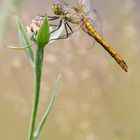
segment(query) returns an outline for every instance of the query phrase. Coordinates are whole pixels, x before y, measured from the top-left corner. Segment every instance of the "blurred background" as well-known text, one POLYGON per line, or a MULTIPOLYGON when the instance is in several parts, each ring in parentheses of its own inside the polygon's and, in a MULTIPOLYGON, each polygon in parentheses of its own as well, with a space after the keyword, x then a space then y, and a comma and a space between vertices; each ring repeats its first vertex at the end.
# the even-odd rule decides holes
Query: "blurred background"
MULTIPOLYGON (((74 140, 140 140, 140 70, 139 53, 140 49, 139 44, 140 37, 139 35, 140 31, 139 24, 140 20, 139 11, 140 0, 119 0, 115 1, 109 0, 93 0, 93 3, 101 18, 102 29, 105 40, 126 60, 129 68, 126 74, 111 57, 105 52, 100 45, 96 44, 96 46, 91 49, 82 49, 73 43, 73 36, 68 39, 57 41, 47 46, 45 52, 45 64, 44 68, 41 98, 39 116, 39 121, 49 102, 52 87, 57 75, 61 73, 63 77, 62 83, 58 97, 46 127, 41 138, 43 140, 49 139, 74 140)), ((53 14, 51 10, 51 0, 21 0, 0 0, 0 57, 0 109, 0 140, 27 140, 29 123, 31 112, 33 93, 33 72, 30 65, 27 60, 24 52, 12 51, 2 46, 5 45, 11 45, 20 46, 14 15, 18 15, 25 26, 29 25, 31 21, 36 15, 53 14)), ((76 1, 72 0, 66 1, 72 5, 76 5, 76 1)), ((83 40, 81 35, 79 38, 79 46, 81 46, 83 40)))

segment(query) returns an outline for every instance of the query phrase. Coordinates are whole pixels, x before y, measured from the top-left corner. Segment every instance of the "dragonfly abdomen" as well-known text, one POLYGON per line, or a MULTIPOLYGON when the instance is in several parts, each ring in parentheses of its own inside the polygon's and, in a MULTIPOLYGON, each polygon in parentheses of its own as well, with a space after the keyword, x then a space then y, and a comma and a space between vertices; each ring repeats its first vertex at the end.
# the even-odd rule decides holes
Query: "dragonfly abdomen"
POLYGON ((128 67, 126 63, 124 61, 112 47, 111 49, 111 46, 101 37, 90 23, 91 22, 85 21, 84 22, 86 30, 87 33, 92 37, 100 44, 102 45, 100 46, 104 46, 103 47, 116 61, 124 70, 125 71, 127 72, 128 71, 128 67))

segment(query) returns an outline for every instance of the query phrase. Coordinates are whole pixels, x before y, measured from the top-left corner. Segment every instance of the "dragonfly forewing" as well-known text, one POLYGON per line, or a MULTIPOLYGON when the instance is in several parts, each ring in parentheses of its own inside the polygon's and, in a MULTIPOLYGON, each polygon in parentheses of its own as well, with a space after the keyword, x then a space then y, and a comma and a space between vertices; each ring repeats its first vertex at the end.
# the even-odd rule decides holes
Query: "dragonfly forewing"
POLYGON ((94 5, 93 0, 79 0, 79 7, 84 10, 81 10, 84 15, 94 27, 98 33, 102 36, 103 35, 102 30, 102 23, 99 15, 96 9, 95 9, 93 5, 94 5))
MULTIPOLYGON (((94 27, 98 33, 102 36, 102 30, 100 18, 97 11, 95 9, 92 5, 92 1, 90 0, 79 0, 78 6, 79 10, 84 17, 86 17, 89 21, 94 27)), ((75 41, 71 42, 76 46, 80 46, 80 48, 87 49, 91 48, 95 46, 96 40, 92 38, 88 34, 84 34, 86 33, 82 31, 84 29, 80 30, 74 33, 72 39, 75 41), (82 41, 78 41, 80 40, 81 37, 82 39, 82 41)), ((82 20, 81 23, 79 26, 84 27, 80 25, 82 25, 82 20)))

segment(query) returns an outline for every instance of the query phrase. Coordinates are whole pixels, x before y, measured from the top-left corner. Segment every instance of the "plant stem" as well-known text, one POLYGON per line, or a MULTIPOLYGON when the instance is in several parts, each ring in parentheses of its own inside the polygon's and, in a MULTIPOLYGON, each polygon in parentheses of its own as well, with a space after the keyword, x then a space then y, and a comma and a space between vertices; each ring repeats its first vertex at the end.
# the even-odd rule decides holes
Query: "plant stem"
POLYGON ((31 119, 30 125, 29 134, 28 140, 34 140, 35 125, 37 116, 39 102, 40 90, 41 80, 42 70, 44 55, 44 48, 39 48, 38 46, 36 54, 35 67, 35 76, 34 74, 35 78, 34 89, 35 89, 34 92, 34 98, 33 107, 31 119))
POLYGON ((42 118, 40 122, 38 127, 37 128, 34 137, 35 135, 35 140, 38 140, 42 132, 44 127, 47 122, 49 115, 52 110, 52 108, 55 102, 57 94, 58 94, 59 89, 61 82, 61 77, 62 79, 61 75, 59 75, 55 82, 55 83, 52 90, 52 94, 49 105, 48 105, 47 109, 42 118))

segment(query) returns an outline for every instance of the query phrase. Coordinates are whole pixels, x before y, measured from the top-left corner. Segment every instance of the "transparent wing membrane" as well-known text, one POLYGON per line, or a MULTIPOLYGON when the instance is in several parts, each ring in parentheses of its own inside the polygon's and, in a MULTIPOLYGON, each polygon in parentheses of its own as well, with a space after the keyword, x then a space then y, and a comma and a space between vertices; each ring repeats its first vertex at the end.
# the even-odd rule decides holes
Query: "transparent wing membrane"
MULTIPOLYGON (((101 25, 100 19, 98 14, 96 10, 94 9, 93 5, 93 1, 91 0, 79 0, 78 2, 78 6, 81 11, 83 14, 89 21, 93 26, 98 33, 102 36, 101 25)), ((85 49, 94 47, 96 42, 95 39, 94 39, 83 31, 84 30, 78 30, 73 34, 72 39, 73 41, 74 39, 73 43, 72 41, 73 45, 78 46, 80 46, 80 48, 85 48, 85 49), (79 45, 80 44, 82 45, 79 45)))
POLYGON ((75 29, 75 30, 72 36, 71 37, 71 41, 69 42, 73 43, 71 44, 81 49, 82 48, 83 49, 87 49, 91 48, 95 46, 95 41, 96 43, 95 39, 94 39, 82 30, 81 31, 80 26, 78 30, 75 29))
POLYGON ((88 17, 88 19, 99 34, 102 36, 102 32, 101 21, 99 15, 97 11, 94 7, 93 4, 94 6, 93 0, 79 0, 78 3, 79 7, 82 8, 82 13, 83 11, 84 17, 85 15, 87 19, 88 17))

